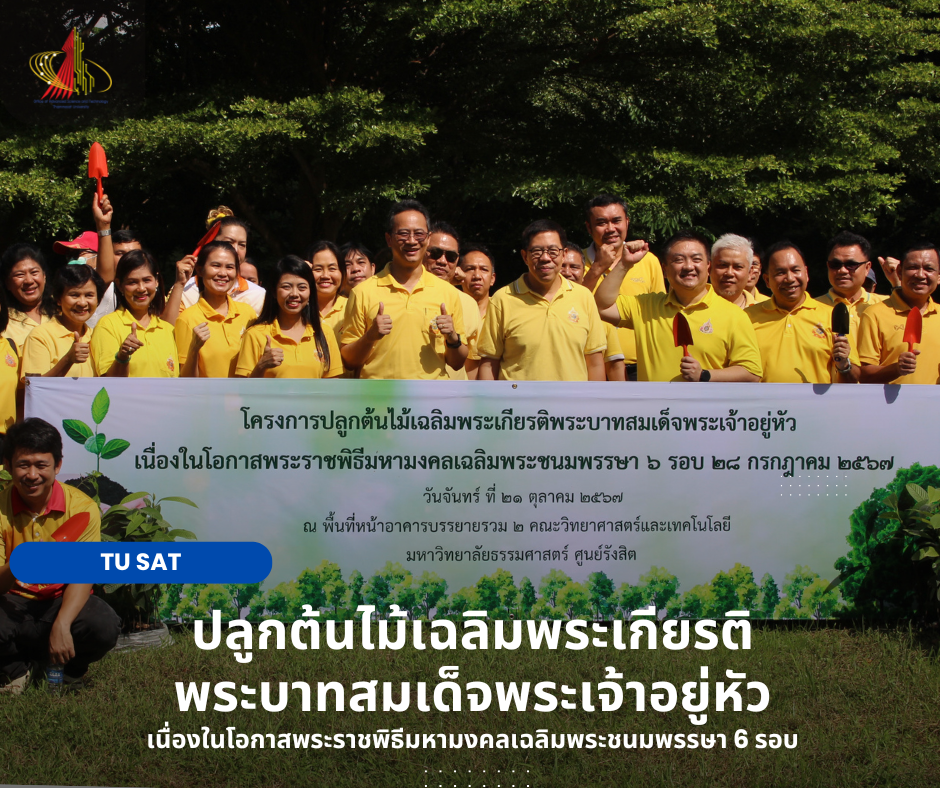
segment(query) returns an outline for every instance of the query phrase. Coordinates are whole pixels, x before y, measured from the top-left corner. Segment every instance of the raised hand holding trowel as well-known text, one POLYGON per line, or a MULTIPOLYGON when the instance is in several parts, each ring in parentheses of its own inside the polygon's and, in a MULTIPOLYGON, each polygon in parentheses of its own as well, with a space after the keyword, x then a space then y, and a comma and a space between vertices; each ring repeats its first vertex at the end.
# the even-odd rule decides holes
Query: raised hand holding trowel
POLYGON ((906 320, 903 340, 908 346, 908 350, 900 354, 898 361, 899 375, 902 376, 912 374, 916 371, 916 356, 921 353, 914 346, 921 343, 923 317, 919 308, 915 306, 909 310, 906 320))

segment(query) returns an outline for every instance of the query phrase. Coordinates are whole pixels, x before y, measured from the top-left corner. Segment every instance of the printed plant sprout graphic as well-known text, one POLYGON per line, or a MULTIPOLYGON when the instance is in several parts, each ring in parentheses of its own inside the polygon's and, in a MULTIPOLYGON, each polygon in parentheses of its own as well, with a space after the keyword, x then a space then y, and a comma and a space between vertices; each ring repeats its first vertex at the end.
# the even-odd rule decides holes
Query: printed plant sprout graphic
POLYGON ((107 415, 110 407, 110 399, 106 389, 102 388, 95 396, 91 408, 91 414, 95 427, 94 432, 85 422, 75 419, 66 419, 62 421, 63 428, 67 435, 97 457, 96 474, 100 474, 100 459, 113 459, 122 454, 130 445, 129 441, 118 438, 108 441, 105 434, 97 430, 107 415))

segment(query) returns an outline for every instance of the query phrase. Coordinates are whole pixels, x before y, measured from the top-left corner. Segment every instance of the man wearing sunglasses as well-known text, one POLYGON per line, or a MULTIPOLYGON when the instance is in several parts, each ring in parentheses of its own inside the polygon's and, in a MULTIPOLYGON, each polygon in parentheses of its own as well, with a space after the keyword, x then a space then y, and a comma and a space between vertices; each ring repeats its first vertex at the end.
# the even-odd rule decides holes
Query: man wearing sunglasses
MULTIPOLYGON (((428 272, 445 282, 451 283, 460 258, 460 242, 456 229, 446 222, 436 222, 431 225, 424 265, 428 272)), ((476 301, 457 287, 458 294, 461 300, 466 338, 470 358, 474 355, 476 342, 482 322, 476 301)), ((468 358, 463 369, 454 369, 451 365, 447 364, 447 373, 449 378, 457 380, 476 379, 476 370, 478 362, 468 358)))
POLYGON ((428 272, 424 267, 429 238, 429 214, 421 203, 410 199, 395 203, 388 216, 385 239, 392 255, 391 262, 376 275, 362 282, 351 291, 345 313, 341 352, 346 366, 360 371, 361 379, 442 379, 447 377, 446 364, 458 370, 463 367, 468 353, 461 301, 457 289, 428 272))
POLYGON ((828 293, 815 299, 821 303, 832 306, 838 303, 845 303, 849 309, 852 333, 857 335, 861 316, 869 306, 884 301, 888 297, 868 292, 865 287, 866 278, 871 270, 871 246, 867 239, 852 232, 842 231, 830 241, 827 256, 827 267, 829 280, 831 287, 828 293))

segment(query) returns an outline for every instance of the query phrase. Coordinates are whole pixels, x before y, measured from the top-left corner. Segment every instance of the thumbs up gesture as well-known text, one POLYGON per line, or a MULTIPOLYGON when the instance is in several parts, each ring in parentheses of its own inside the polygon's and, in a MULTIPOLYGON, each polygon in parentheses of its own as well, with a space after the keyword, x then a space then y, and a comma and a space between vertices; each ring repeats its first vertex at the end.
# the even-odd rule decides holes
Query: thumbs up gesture
POLYGON ((383 337, 391 333, 392 327, 392 320, 391 316, 385 314, 384 306, 384 302, 380 302, 376 315, 369 330, 372 335, 372 340, 377 341, 383 337))
POLYGON ((137 335, 137 322, 132 323, 131 332, 122 344, 118 352, 118 359, 124 363, 128 363, 133 353, 143 346, 137 335))
POLYGON ((81 364, 88 360, 90 353, 90 345, 86 342, 82 342, 78 331, 73 332, 74 341, 69 353, 72 364, 81 364))
POLYGON ((261 370, 271 369, 281 365, 283 363, 284 353, 282 349, 272 347, 271 338, 268 334, 265 343, 264 351, 256 367, 261 370))
POLYGON ((440 316, 435 317, 434 322, 435 326, 440 334, 445 337, 446 341, 452 345, 459 342, 459 335, 455 332, 454 327, 453 316, 447 313, 446 305, 442 302, 440 316))

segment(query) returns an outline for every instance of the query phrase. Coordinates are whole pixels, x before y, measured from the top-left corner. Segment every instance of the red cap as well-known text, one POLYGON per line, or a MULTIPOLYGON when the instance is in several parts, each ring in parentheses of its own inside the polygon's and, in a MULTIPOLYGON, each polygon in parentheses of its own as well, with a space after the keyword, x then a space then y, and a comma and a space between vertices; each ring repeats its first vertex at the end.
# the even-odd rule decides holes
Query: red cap
POLYGON ((58 241, 54 243, 53 250, 56 254, 69 255, 72 250, 90 250, 98 253, 98 236, 96 232, 92 231, 86 231, 81 234, 75 239, 71 241, 58 241))

